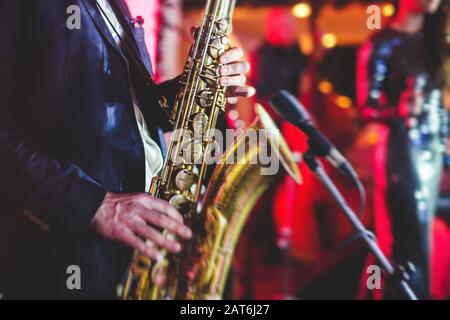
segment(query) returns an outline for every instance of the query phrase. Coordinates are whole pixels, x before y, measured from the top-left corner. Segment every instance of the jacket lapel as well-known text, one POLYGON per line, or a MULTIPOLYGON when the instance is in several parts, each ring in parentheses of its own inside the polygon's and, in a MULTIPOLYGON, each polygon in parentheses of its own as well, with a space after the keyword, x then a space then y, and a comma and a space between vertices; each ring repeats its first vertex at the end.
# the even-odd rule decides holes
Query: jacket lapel
POLYGON ((147 48, 145 44, 145 39, 144 32, 142 28, 134 28, 131 23, 131 18, 132 20, 131 14, 125 0, 113 0, 119 10, 125 18, 126 22, 124 27, 126 31, 130 36, 132 38, 133 44, 137 50, 137 54, 138 54, 141 60, 140 61, 149 73, 149 75, 153 73, 152 69, 151 60, 147 48))
MULTIPOLYGON (((119 12, 117 12, 123 16, 117 18, 122 22, 122 26, 127 34, 129 39, 132 43, 134 54, 133 54, 137 59, 138 68, 146 73, 144 76, 152 82, 151 77, 151 66, 149 57, 147 64, 143 60, 142 51, 146 52, 146 49, 144 50, 138 46, 136 38, 131 26, 129 9, 122 0, 113 0, 112 5, 116 4, 119 12)), ((98 10, 96 3, 96 0, 81 0, 89 15, 105 40, 126 60, 126 57, 114 39, 106 23, 98 10)))
POLYGON ((100 33, 113 48, 123 57, 124 57, 122 52, 110 32, 103 18, 99 12, 96 6, 96 0, 81 0, 84 6, 100 33))

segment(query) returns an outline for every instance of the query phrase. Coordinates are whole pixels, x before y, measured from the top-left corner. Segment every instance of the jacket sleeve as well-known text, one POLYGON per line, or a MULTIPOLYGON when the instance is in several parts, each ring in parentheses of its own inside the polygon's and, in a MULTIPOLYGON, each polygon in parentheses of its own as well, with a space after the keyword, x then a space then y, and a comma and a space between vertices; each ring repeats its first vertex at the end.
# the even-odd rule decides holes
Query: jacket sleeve
MULTIPOLYGON (((19 1, 0 0, 0 171, 0 183, 2 188, 13 189, 22 205, 49 226, 50 230, 66 236, 77 236, 88 228, 94 215, 104 198, 106 191, 78 167, 70 163, 59 161, 40 151, 31 144, 16 110, 20 107, 20 96, 26 94, 25 88, 20 88, 20 81, 18 73, 22 53, 26 51, 30 59, 30 50, 20 42, 26 28, 22 18, 25 13, 27 2, 19 1)), ((40 106, 37 101, 35 107, 40 106)))
POLYGON ((385 92, 384 92, 388 70, 387 57, 380 48, 380 44, 373 40, 370 40, 360 48, 358 53, 357 70, 357 99, 361 115, 364 120, 376 120, 385 121, 398 116, 397 106, 389 105, 385 92))

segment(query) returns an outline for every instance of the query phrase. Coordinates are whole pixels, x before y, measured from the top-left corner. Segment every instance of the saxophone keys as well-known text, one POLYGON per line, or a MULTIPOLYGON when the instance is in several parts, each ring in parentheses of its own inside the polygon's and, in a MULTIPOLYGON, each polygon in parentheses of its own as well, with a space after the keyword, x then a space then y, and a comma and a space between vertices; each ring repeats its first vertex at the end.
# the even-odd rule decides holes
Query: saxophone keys
MULTIPOLYGON (((193 184, 190 189, 190 191, 193 195, 194 194, 197 192, 197 184, 193 184)), ((201 195, 205 193, 206 192, 206 188, 203 184, 201 187, 200 193, 201 195)))
POLYGON ((221 36, 221 41, 222 45, 225 45, 223 46, 228 47, 230 44, 230 40, 228 36, 223 36, 222 38, 221 36))
POLYGON ((153 283, 159 287, 162 287, 165 283, 167 279, 167 277, 168 261, 164 259, 157 262, 153 268, 151 274, 151 278, 153 283))
POLYGON ((204 108, 208 108, 212 106, 213 95, 211 91, 209 90, 203 90, 199 92, 197 96, 197 102, 200 107, 204 108))
POLYGON ((223 32, 227 32, 228 27, 229 25, 229 21, 228 23, 227 19, 222 19, 216 22, 216 26, 218 30, 218 31, 223 32))
POLYGON ((217 38, 213 40, 210 46, 210 50, 209 51, 210 55, 213 59, 217 59, 224 53, 225 49, 221 39, 219 38, 217 38))
POLYGON ((167 111, 168 110, 170 109, 170 106, 169 106, 167 98, 163 96, 159 101, 159 104, 162 109, 167 111))
POLYGON ((186 197, 183 195, 174 195, 169 201, 170 204, 178 210, 179 210, 183 209, 186 205, 188 201, 186 197))
POLYGON ((209 119, 209 118, 206 114, 202 113, 199 113, 195 115, 193 119, 193 126, 194 134, 198 134, 201 135, 205 132, 209 119))
POLYGON ((194 173, 186 169, 182 170, 176 175, 175 180, 175 184, 177 188, 181 191, 185 191, 189 189, 195 181, 195 177, 194 173))
POLYGON ((194 140, 189 142, 184 146, 182 154, 182 157, 185 162, 186 163, 190 164, 194 164, 198 163, 202 160, 203 152, 203 148, 202 141, 198 140, 194 140))

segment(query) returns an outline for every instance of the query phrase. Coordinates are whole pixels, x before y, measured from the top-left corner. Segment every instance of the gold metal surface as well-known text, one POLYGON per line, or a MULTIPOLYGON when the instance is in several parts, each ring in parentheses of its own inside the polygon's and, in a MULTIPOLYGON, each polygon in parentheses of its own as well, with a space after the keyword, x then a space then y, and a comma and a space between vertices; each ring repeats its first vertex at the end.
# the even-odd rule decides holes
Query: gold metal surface
MULTIPOLYGON (((149 195, 171 202, 182 214, 185 222, 193 231, 193 239, 182 242, 182 252, 175 255, 160 249, 158 260, 154 262, 138 252, 134 253, 122 292, 123 299, 221 299, 236 243, 249 214, 258 199, 267 188, 286 172, 300 183, 300 175, 287 145, 273 122, 261 106, 256 106, 257 119, 250 129, 263 135, 266 131, 272 133, 264 136, 266 143, 250 144, 244 133, 231 146, 213 172, 208 182, 206 178, 208 165, 207 158, 215 141, 213 135, 219 113, 225 110, 225 89, 219 85, 217 70, 220 65, 216 58, 230 47, 229 38, 232 29, 231 20, 236 0, 207 0, 203 22, 195 34, 195 40, 181 76, 181 88, 170 114, 174 128, 166 160, 160 175, 152 180, 149 195), (263 166, 258 161, 262 149, 267 147, 267 143, 275 146, 274 153, 285 169, 278 174, 263 176, 260 171, 263 166)), ((164 235, 170 239, 176 236, 165 229, 164 235)), ((161 102, 162 106, 168 111, 167 103, 161 102)))

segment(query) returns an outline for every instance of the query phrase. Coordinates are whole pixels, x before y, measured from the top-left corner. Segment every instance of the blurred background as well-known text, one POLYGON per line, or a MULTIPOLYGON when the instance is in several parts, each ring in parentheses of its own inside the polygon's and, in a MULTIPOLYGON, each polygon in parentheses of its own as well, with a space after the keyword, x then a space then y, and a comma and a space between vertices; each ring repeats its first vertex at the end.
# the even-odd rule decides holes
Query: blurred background
MULTIPOLYGON (((313 115, 319 127, 354 164, 366 188, 368 196, 368 206, 362 222, 369 228, 376 231, 382 248, 389 256, 392 245, 389 218, 373 214, 377 199, 373 189, 374 179, 373 147, 380 138, 377 132, 361 125, 356 106, 356 73, 358 48, 377 30, 370 30, 367 24, 369 5, 377 5, 380 10, 382 29, 396 12, 396 1, 334 0, 287 1, 279 0, 239 0, 234 17, 233 44, 242 48, 252 65, 249 81, 259 89, 256 99, 240 99, 237 104, 229 107, 227 117, 229 126, 240 128, 248 126, 254 118, 252 106, 255 100, 263 101, 270 86, 284 86, 297 95, 313 115), (267 43, 276 41, 289 43, 288 53, 282 59, 267 48, 267 43), (279 68, 287 69, 280 73, 279 68)), ((256 208, 245 229, 237 252, 228 293, 229 298, 286 299, 375 299, 381 297, 379 292, 368 293, 365 287, 365 268, 372 260, 360 241, 350 241, 351 228, 332 200, 300 163, 305 183, 300 187, 294 187, 288 178, 268 193, 270 197, 256 208), (289 246, 282 246, 279 241, 288 239, 289 246)), ((128 0, 132 14, 144 16, 147 45, 154 61, 157 82, 173 78, 180 74, 192 40, 191 27, 199 25, 205 0, 128 0)), ((433 221, 431 275, 432 298, 450 299, 450 174, 445 174, 442 184, 436 217, 433 221)), ((306 140, 302 133, 280 119, 276 119, 283 133, 299 159, 306 148, 306 140)), ((358 195, 352 183, 331 172, 332 176, 354 208, 358 207, 358 195)), ((445 98, 446 109, 450 108, 449 78, 445 98)), ((450 61, 447 57, 447 78, 450 74, 450 61)))

